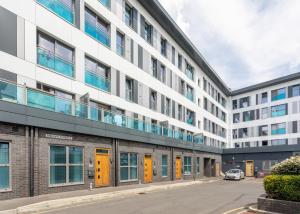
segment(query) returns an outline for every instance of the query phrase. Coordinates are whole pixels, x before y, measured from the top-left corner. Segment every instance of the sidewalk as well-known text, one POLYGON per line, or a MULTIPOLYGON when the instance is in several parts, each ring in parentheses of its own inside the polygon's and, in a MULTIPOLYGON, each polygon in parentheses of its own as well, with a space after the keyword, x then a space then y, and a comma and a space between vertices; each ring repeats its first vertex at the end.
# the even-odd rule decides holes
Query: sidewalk
POLYGON ((187 180, 173 181, 145 184, 128 185, 124 186, 112 187, 98 188, 91 190, 84 190, 67 192, 57 193, 26 198, 14 199, 4 201, 0 201, 0 214, 5 213, 31 213, 44 211, 66 207, 72 205, 77 205, 81 204, 94 202, 99 201, 105 199, 118 197, 123 196, 127 196, 141 193, 159 191, 174 188, 182 187, 191 185, 207 183, 214 182, 220 180, 220 178, 207 178, 195 181, 187 180), (9 209, 12 212, 8 212, 9 209))

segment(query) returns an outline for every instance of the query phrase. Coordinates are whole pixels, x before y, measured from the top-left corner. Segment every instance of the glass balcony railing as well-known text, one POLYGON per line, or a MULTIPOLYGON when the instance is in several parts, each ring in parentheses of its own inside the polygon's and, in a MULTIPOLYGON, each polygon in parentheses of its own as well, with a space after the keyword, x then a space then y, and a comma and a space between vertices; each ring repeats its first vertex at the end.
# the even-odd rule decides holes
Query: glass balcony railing
POLYGON ((272 96, 271 100, 273 101, 282 100, 280 99, 285 99, 286 97, 285 93, 281 94, 280 94, 273 96, 272 96))
POLYGON ((194 122, 193 118, 188 118, 187 120, 186 118, 186 123, 192 125, 194 124, 194 122))
POLYGON ((194 101, 194 97, 192 92, 186 92, 186 95, 185 95, 187 99, 188 99, 193 102, 194 101))
POLYGON ((86 70, 85 73, 85 83, 86 83, 92 86, 105 91, 110 92, 110 80, 105 78, 105 77, 98 75, 92 72, 86 70))
MULTIPOLYGON (((67 4, 60 0, 37 0, 38 4, 39 3, 48 9, 62 18, 68 22, 72 24, 74 23, 74 18, 73 5, 67 5, 67 4)), ((71 3, 73 4, 73 2, 71 3)))
POLYGON ((0 79, 0 101, 6 101, 26 105, 32 107, 78 117, 80 118, 87 119, 113 125, 136 130, 170 138, 176 139, 188 142, 194 142, 198 145, 201 140, 200 137, 195 138, 191 135, 172 129, 160 126, 156 124, 148 123, 144 121, 129 117, 99 108, 87 105, 86 104, 63 98, 39 90, 17 85, 0 79))
POLYGON ((272 135, 286 134, 286 129, 284 128, 279 128, 277 129, 273 129, 271 132, 272 135))
POLYGON ((104 31, 99 27, 87 20, 85 20, 85 32, 92 37, 104 45, 108 47, 110 47, 110 37, 108 33, 104 31))
POLYGON ((74 77, 74 66, 72 62, 69 62, 55 55, 49 51, 45 49, 38 47, 37 50, 37 63, 42 66, 46 67, 55 71, 66 76, 70 77, 74 77))
POLYGON ((192 80, 194 80, 194 76, 193 71, 192 71, 188 69, 186 69, 186 73, 185 71, 187 77, 192 80))
POLYGON ((285 116, 286 114, 286 110, 281 110, 279 111, 272 111, 271 116, 274 117, 285 116))
POLYGON ((110 0, 99 0, 105 7, 110 8, 110 0))

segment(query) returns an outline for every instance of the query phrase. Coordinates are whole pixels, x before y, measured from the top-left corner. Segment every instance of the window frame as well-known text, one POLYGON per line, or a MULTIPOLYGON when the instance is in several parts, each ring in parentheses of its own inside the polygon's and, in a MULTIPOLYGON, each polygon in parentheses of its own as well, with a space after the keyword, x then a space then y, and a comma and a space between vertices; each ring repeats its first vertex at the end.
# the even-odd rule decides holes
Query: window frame
POLYGON ((133 84, 133 79, 132 79, 128 77, 126 77, 125 81, 125 85, 126 89, 125 87, 126 96, 126 100, 132 102, 134 101, 134 91, 133 86, 134 82, 133 84), (130 82, 131 88, 128 92, 127 82, 130 82), (130 94, 130 97, 127 96, 130 94))
POLYGON ((201 170, 200 167, 201 169, 200 164, 200 157, 196 157, 196 173, 197 175, 201 174, 201 170))
POLYGON ((9 184, 7 188, 3 188, 1 189, 0 187, 0 193, 4 192, 8 192, 12 191, 12 172, 11 153, 12 155, 11 143, 10 141, 0 140, 0 144, 8 144, 8 151, 9 149, 8 153, 9 157, 8 164, 0 164, 0 167, 9 167, 8 174, 9 172, 9 181, 8 179, 9 183, 9 184))
POLYGON ((118 30, 116 32, 116 52, 119 56, 124 57, 125 57, 125 35, 118 30), (121 42, 121 44, 118 44, 119 39, 121 42), (118 51, 121 50, 121 52, 118 51))
POLYGON ((186 175, 192 175, 192 157, 190 156, 184 156, 184 162, 183 166, 184 164, 183 169, 184 169, 183 172, 184 170, 183 174, 186 175), (185 167, 190 167, 191 172, 190 170, 188 173, 185 169, 185 167), (188 162, 187 159, 190 159, 190 165, 185 162, 188 162))
POLYGON ((138 181, 139 177, 139 173, 138 169, 139 163, 139 158, 138 153, 134 152, 123 152, 121 151, 119 154, 119 176, 120 174, 119 178, 119 182, 122 183, 138 181), (128 168, 127 170, 128 172, 128 179, 126 180, 121 180, 121 168, 128 168), (121 156, 122 152, 124 154, 127 154, 128 165, 126 166, 121 166, 121 156), (130 175, 131 169, 130 168, 132 167, 136 168, 137 172, 137 178, 135 179, 130 179, 131 176, 130 175), (130 154, 135 154, 136 156, 136 166, 131 166, 130 158, 130 154))
POLYGON ((162 170, 162 178, 167 178, 168 177, 168 155, 166 154, 162 154, 162 159, 160 160, 162 160, 161 164, 162 170), (163 164, 163 158, 166 157, 166 165, 163 164), (163 171, 164 167, 166 167, 166 172, 167 174, 165 175, 163 174, 164 170, 163 171))
POLYGON ((53 188, 58 187, 69 186, 80 185, 85 184, 85 169, 84 171, 85 167, 85 151, 84 146, 66 145, 49 144, 48 151, 48 165, 48 187, 53 188), (66 181, 65 183, 55 184, 51 184, 51 166, 65 166, 66 168, 66 181), (62 147, 66 148, 66 163, 64 164, 51 164, 51 146, 56 147, 62 147), (81 148, 82 150, 82 164, 74 164, 70 163, 70 147, 74 147, 81 148), (80 182, 72 182, 68 181, 71 179, 69 178, 70 172, 70 166, 82 166, 82 181, 80 182))

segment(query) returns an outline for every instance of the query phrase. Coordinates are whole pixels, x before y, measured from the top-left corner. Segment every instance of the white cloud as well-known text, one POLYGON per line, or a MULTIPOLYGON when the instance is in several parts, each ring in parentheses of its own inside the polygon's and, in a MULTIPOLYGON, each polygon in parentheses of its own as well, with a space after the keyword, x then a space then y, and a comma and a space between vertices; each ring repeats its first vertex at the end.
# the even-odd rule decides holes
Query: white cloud
POLYGON ((178 24, 191 39, 216 71, 227 83, 229 87, 234 88, 242 87, 246 84, 251 84, 269 80, 295 71, 299 68, 300 60, 300 28, 298 27, 300 22, 300 15, 299 11, 300 5, 300 0, 288 0, 284 1, 276 0, 229 0, 225 1, 215 0, 199 0, 195 1, 185 0, 159 0, 175 20, 178 24))

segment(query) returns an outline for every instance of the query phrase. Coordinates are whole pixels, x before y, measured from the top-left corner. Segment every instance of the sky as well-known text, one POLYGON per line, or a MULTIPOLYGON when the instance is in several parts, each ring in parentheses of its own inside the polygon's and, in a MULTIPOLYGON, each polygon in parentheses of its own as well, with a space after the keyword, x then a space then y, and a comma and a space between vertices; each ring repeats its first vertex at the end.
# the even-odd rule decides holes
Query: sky
POLYGON ((190 0, 158 0, 164 7, 175 21, 198 49, 211 66, 227 85, 227 86, 233 90, 269 80, 300 71, 300 0, 190 0))

